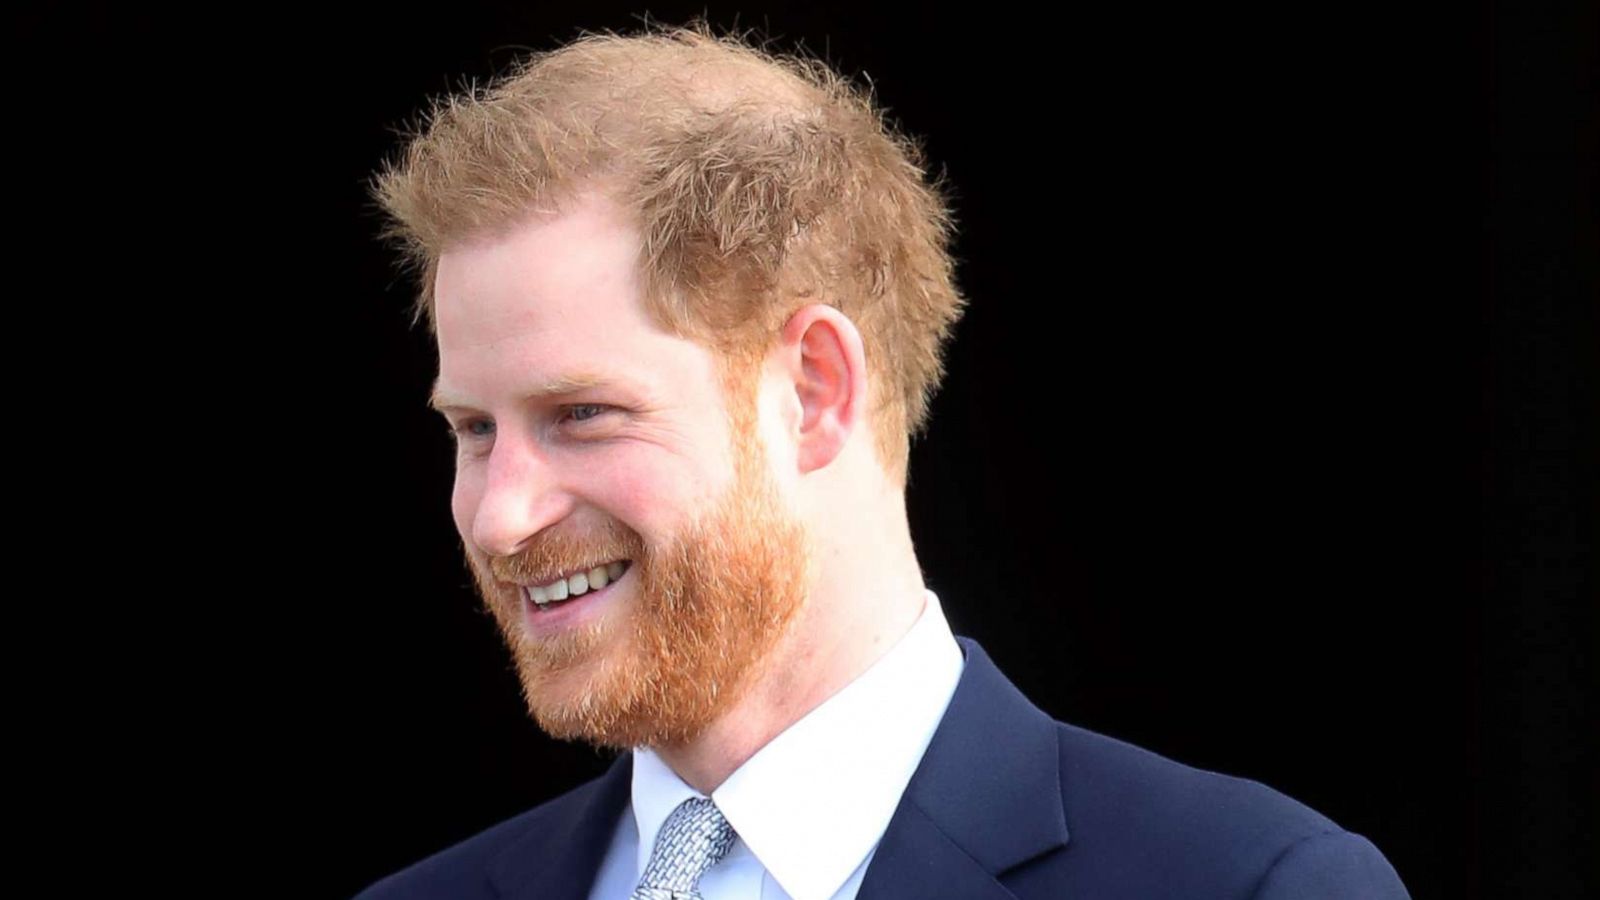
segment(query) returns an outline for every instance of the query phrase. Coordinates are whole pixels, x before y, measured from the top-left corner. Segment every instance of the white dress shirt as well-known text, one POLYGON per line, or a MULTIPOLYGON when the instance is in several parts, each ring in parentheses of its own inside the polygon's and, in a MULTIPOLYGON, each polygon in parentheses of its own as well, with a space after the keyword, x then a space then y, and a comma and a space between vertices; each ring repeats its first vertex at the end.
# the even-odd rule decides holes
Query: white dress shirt
MULTIPOLYGON (((911 629, 871 668, 765 745, 710 795, 739 836, 727 856, 703 875, 698 886, 705 900, 853 900, 878 843, 956 688, 964 662, 935 595, 927 590, 925 609, 911 629)), ((702 795, 686 784, 652 751, 642 748, 634 750, 630 809, 621 818, 590 894, 591 900, 627 900, 643 872, 658 833, 669 813, 685 800, 702 795)))

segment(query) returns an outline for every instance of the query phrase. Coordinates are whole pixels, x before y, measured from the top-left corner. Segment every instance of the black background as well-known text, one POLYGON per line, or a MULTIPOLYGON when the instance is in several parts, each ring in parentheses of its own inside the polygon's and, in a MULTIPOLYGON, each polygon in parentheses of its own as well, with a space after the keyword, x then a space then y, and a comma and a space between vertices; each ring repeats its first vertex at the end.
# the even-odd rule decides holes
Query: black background
MULTIPOLYGON (((1595 890, 1594 611, 1596 245, 1595 9, 1482 5, 1435 15, 1346 5, 1087 9, 925 8, 816 4, 649 6, 656 20, 753 28, 781 51, 801 47, 865 81, 950 183, 959 227, 959 280, 969 300, 927 436, 914 446, 909 501, 920 560, 957 633, 971 635, 1046 712, 1195 765, 1258 779, 1306 802, 1383 848, 1416 897, 1585 896, 1595 890)), ((213 19, 59 7, 21 17, 17 117, 51 125, 33 147, 69 177, 17 178, 19 193, 44 202, 38 236, 65 259, 49 275, 95 301, 70 308, 105 367, 90 377, 118 418, 82 458, 125 461, 100 498, 128 490, 141 515, 87 532, 43 528, 78 554, 114 545, 168 586, 149 610, 105 612, 153 633, 111 671, 86 663, 100 700, 75 717, 131 765, 124 824, 180 808, 183 831, 127 863, 178 883, 213 867, 239 881, 224 893, 335 898, 603 770, 603 754, 546 740, 527 719, 494 625, 475 605, 448 513, 451 457, 443 426, 422 406, 436 364, 427 335, 404 315, 414 289, 379 242, 365 183, 430 97, 487 79, 585 29, 634 27, 643 6, 458 3, 439 8, 238 9, 213 19)))

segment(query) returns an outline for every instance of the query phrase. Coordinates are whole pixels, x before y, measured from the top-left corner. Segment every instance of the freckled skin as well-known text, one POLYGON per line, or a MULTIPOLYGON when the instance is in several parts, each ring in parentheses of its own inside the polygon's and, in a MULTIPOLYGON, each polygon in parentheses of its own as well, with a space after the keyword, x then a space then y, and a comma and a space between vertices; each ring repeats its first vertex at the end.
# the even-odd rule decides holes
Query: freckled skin
POLYGON ((730 433, 711 351, 660 330, 645 314, 631 269, 638 247, 631 231, 597 207, 585 207, 494 243, 472 245, 442 256, 436 285, 441 383, 495 423, 491 450, 469 443, 463 446, 452 504, 458 530, 483 552, 505 555, 535 532, 583 509, 603 511, 644 535, 671 533, 691 511, 727 487, 731 476, 730 433), (548 380, 571 373, 596 374, 608 380, 608 386, 530 402, 523 395, 548 380), (557 423, 562 403, 612 403, 617 411, 584 423, 557 423))
POLYGON ((906 632, 923 609, 924 589, 906 521, 903 480, 883 466, 862 411, 874 408, 860 332, 836 307, 810 300, 794 311, 762 356, 730 374, 709 349, 661 330, 646 312, 636 275, 639 235, 604 198, 590 192, 554 213, 446 251, 439 260, 435 290, 440 377, 435 401, 458 434, 457 478, 451 508, 471 570, 517 661, 531 713, 550 734, 616 746, 651 745, 686 783, 708 793, 768 741, 862 673, 906 632), (640 554, 643 564, 591 604, 571 607, 558 630, 521 620, 516 577, 598 560, 616 549, 640 554))
POLYGON ((458 434, 457 474, 451 509, 478 585, 517 660, 531 712, 551 734, 615 746, 675 744, 690 740, 738 696, 805 600, 805 531, 779 495, 756 434, 754 389, 731 408, 722 395, 717 358, 707 348, 664 332, 646 314, 631 267, 638 251, 637 235, 602 204, 589 202, 558 218, 534 221, 499 239, 466 246, 442 256, 436 285, 442 409, 458 434), (633 559, 636 567, 611 590, 562 619, 528 616, 516 584, 612 557, 633 559))

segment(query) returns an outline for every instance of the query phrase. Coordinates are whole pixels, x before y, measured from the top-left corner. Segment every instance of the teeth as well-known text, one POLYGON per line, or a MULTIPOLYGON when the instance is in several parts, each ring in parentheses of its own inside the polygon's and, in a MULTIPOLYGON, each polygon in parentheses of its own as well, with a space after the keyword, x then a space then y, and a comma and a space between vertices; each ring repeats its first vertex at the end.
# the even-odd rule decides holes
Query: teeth
POLYGON ((585 594, 590 591, 598 590, 617 580, 627 570, 628 561, 615 561, 556 581, 544 586, 528 586, 527 596, 541 609, 547 608, 549 604, 585 594))

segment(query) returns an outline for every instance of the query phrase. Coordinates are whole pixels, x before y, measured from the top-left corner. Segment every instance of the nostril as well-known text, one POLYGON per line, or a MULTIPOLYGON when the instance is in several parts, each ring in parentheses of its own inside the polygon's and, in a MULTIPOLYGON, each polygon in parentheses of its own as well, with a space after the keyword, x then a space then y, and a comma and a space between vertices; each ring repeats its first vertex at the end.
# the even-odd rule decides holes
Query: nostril
POLYGON ((485 496, 474 511, 470 520, 472 541, 487 554, 507 557, 517 555, 538 535, 562 522, 573 512, 575 505, 570 495, 559 491, 546 491, 541 496, 531 497, 526 493, 516 495, 508 492, 497 496, 485 496))

